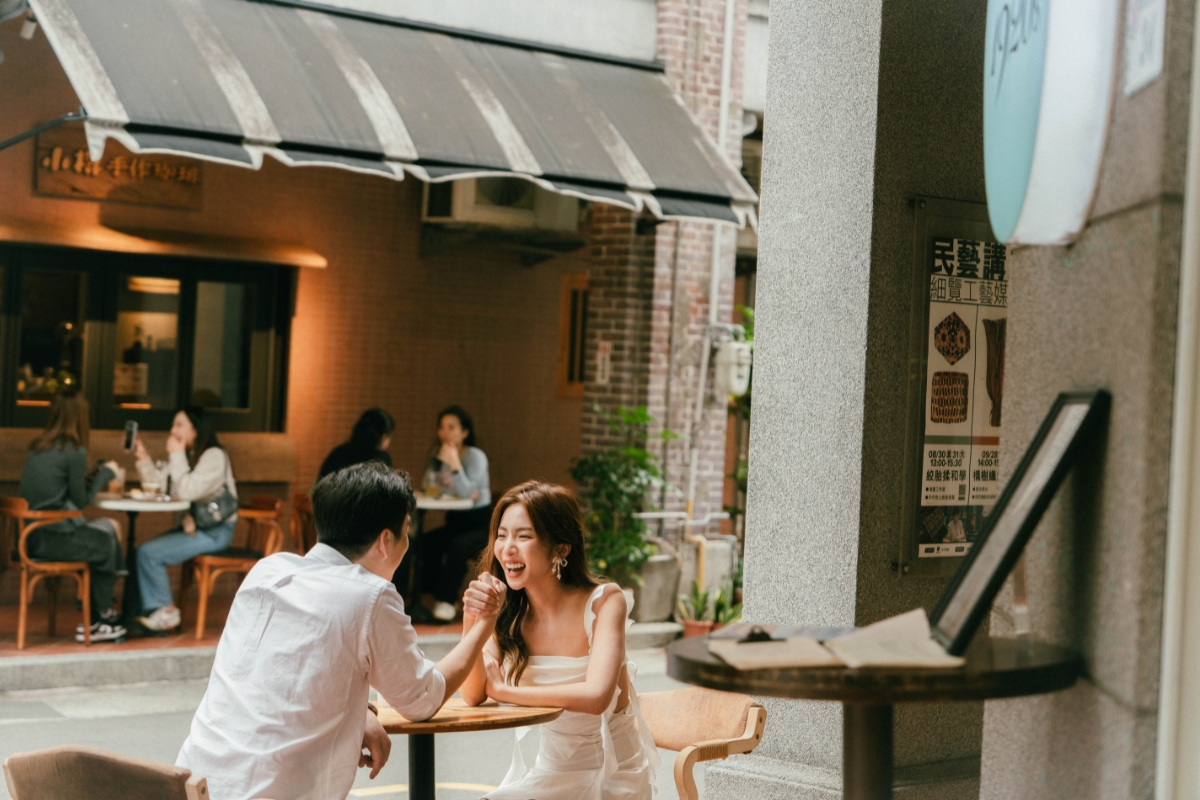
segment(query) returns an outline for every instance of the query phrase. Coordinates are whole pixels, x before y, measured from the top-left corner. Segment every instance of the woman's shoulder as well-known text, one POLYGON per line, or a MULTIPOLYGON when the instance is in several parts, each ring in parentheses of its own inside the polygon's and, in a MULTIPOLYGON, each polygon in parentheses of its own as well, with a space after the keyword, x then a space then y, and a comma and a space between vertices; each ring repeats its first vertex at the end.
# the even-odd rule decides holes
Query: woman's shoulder
POLYGON ((465 455, 464 458, 469 459, 473 459, 485 464, 489 461, 485 453, 479 447, 473 446, 469 446, 465 455))
POLYGON ((223 469, 226 463, 232 462, 224 448, 218 445, 214 445, 209 447, 203 451, 197 460, 196 464, 198 468, 202 464, 210 464, 214 466, 220 465, 223 469))

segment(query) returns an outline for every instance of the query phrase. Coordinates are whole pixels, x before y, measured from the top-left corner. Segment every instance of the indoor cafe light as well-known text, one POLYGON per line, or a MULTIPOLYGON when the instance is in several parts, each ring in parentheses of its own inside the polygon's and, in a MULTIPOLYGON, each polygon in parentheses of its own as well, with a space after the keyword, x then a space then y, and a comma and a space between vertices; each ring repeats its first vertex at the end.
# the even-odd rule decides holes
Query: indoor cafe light
POLYGON ((149 294, 178 295, 180 291, 180 283, 178 279, 138 276, 129 276, 127 283, 127 289, 132 292, 149 294))
POLYGON ((1119 0, 989 0, 984 69, 984 140, 987 201, 993 232, 1000 241, 1012 244, 1064 244, 1072 242, 1082 230, 1096 192, 1108 125, 1115 71, 1119 0))

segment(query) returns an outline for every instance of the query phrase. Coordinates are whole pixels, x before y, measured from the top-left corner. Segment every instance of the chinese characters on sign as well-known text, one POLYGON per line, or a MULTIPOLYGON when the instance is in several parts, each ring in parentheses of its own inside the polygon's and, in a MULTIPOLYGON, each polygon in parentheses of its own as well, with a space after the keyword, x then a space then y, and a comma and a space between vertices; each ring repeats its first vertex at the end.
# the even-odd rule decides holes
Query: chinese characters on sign
POLYGON ((964 556, 981 528, 983 517, 999 495, 998 476, 1008 284, 1006 273, 1007 247, 1003 244, 960 239, 934 239, 929 279, 928 362, 926 381, 920 509, 918 523, 918 556, 923 558, 964 556))
POLYGON ((35 150, 35 191, 40 195, 121 202, 189 209, 200 208, 202 169, 197 162, 182 157, 132 154, 112 141, 100 162, 90 158, 84 134, 77 129, 61 128, 38 135, 35 150))

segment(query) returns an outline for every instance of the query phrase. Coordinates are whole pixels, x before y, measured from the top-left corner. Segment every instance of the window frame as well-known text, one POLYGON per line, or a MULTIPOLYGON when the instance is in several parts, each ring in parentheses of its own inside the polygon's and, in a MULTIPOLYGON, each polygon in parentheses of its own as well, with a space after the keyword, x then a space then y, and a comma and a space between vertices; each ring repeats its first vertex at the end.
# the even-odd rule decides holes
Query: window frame
POLYGON ((587 273, 563 274, 560 292, 559 347, 557 373, 557 394, 561 397, 582 398, 586 381, 586 360, 587 310, 589 295, 589 277, 587 273), (572 380, 571 371, 572 344, 574 340, 578 371, 577 380, 572 380), (575 325, 571 326, 575 292, 582 292, 582 301, 575 317, 575 325))
POLYGON ((169 428, 176 408, 186 405, 191 398, 195 345, 195 314, 198 282, 238 283, 252 286, 254 308, 250 342, 249 407, 241 409, 210 408, 219 431, 282 431, 285 423, 287 355, 296 279, 294 267, 266 263, 104 252, 61 247, 12 245, 0 247, 0 367, 8 377, 0 383, 0 427, 42 427, 45 423, 45 407, 17 407, 14 377, 19 366, 23 275, 28 268, 88 274, 81 388, 91 405, 91 426, 100 429, 117 429, 133 419, 144 429, 161 430, 169 428), (120 286, 128 276, 164 277, 181 280, 177 340, 177 381, 173 409, 127 409, 112 402, 113 366, 116 361, 116 326, 120 286))

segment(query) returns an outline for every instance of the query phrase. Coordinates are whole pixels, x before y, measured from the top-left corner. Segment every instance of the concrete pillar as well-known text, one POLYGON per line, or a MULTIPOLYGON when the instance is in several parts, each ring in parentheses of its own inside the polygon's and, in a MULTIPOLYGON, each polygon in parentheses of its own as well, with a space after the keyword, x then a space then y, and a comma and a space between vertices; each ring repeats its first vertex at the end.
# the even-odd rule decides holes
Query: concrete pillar
MULTIPOLYGON (((904 476, 907 360, 913 224, 908 198, 921 194, 978 202, 984 199, 981 134, 985 3, 954 0, 934 8, 922 0, 872 1, 833 4, 806 0, 772 6, 756 318, 756 344, 745 563, 745 610, 750 621, 860 626, 921 605, 930 610, 946 582, 902 578, 890 567, 899 554, 904 476)), ((841 707, 836 704, 768 700, 767 734, 754 754, 717 763, 706 772, 709 798, 827 798, 841 795, 841 707)), ((977 797, 982 705, 898 706, 895 729, 897 798, 977 797)))

